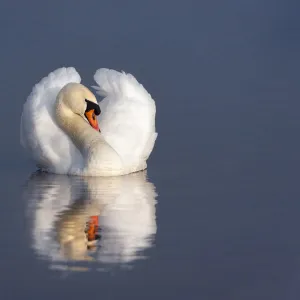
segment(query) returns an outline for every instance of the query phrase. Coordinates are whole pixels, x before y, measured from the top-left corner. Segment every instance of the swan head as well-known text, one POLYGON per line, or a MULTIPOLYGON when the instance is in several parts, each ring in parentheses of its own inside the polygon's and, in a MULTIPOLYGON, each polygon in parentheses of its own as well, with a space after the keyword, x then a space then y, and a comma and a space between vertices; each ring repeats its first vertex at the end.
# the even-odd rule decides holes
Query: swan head
POLYGON ((57 109, 59 110, 63 107, 65 111, 79 115, 86 121, 95 129, 98 131, 100 131, 97 119, 97 117, 101 112, 100 108, 94 95, 90 90, 83 85, 78 83, 69 83, 63 87, 59 93, 57 98, 58 102, 57 109))

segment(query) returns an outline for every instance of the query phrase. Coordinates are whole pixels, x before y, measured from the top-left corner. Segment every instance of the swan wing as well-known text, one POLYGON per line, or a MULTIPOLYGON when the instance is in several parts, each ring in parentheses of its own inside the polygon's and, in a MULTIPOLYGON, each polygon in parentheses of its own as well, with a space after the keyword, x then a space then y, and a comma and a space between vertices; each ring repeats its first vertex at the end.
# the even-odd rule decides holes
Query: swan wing
POLYGON ((75 164, 81 163, 82 157, 79 151, 64 131, 62 131, 56 122, 54 113, 56 97, 62 87, 71 82, 80 83, 81 79, 80 76, 74 68, 60 68, 51 73, 35 85, 31 93, 24 104, 21 120, 20 132, 21 136, 21 143, 24 148, 28 150, 38 167, 57 173, 67 173, 71 166, 75 164))
POLYGON ((102 112, 99 118, 100 129, 105 139, 118 153, 122 158, 124 162, 131 164, 138 161, 146 161, 151 153, 153 149, 157 135, 155 127, 155 120, 156 108, 155 103, 151 96, 142 85, 137 81, 133 75, 108 69, 102 68, 95 72, 94 79, 99 86, 94 87, 99 95, 105 98, 100 103, 102 112))

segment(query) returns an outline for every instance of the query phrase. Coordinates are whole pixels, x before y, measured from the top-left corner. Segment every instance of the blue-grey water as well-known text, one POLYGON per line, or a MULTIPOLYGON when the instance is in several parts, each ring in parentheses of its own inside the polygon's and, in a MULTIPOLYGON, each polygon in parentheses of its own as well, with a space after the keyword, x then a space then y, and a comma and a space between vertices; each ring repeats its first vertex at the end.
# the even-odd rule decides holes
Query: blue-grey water
POLYGON ((215 1, 78 1, 4 1, 0 3, 1 68, 0 77, 1 104, 0 201, 1 242, 0 253, 0 291, 3 299, 80 299, 93 297, 104 299, 273 299, 300 299, 300 191, 299 187, 300 165, 299 113, 300 85, 300 1, 243 0, 215 1), (156 100, 158 141, 150 158, 147 173, 110 182, 92 182, 82 179, 35 173, 35 168, 19 144, 19 128, 22 106, 33 85, 50 72, 61 66, 75 66, 87 86, 93 85, 92 76, 97 68, 106 67, 133 73, 156 100), (65 229, 82 236, 88 216, 98 216, 101 237, 89 250, 83 249, 79 236, 78 243, 68 244, 65 229))

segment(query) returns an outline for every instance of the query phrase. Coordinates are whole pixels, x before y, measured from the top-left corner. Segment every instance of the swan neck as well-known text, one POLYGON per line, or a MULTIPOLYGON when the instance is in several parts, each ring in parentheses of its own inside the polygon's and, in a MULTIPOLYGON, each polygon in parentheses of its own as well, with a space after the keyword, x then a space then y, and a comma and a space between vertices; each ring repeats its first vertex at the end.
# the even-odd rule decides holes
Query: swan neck
POLYGON ((56 115, 57 121, 60 126, 67 134, 71 139, 75 145, 80 151, 83 155, 91 146, 93 144, 102 137, 100 133, 91 127, 81 116, 74 113, 69 109, 62 105, 58 105, 56 109, 56 115))

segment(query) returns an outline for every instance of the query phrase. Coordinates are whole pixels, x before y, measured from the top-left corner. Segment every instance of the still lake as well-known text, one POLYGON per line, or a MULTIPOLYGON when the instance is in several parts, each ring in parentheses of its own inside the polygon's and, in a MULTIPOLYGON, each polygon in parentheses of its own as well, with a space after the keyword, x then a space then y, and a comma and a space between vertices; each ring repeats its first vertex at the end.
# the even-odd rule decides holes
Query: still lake
POLYGON ((1 64, 0 85, 1 90, 0 131, 1 142, 0 159, 0 221, 2 225, 0 255, 0 289, 5 299, 81 299, 85 297, 108 299, 273 299, 300 299, 300 190, 299 186, 300 74, 300 4, 296 1, 247 0, 211 1, 57 1, 43 2, 35 0, 18 3, 4 0, 0 3, 1 64), (93 85, 92 77, 97 68, 106 67, 133 73, 155 99, 157 109, 156 122, 158 137, 147 171, 118 178, 84 178, 38 173, 20 145, 19 130, 22 107, 34 84, 60 66, 75 66, 87 86, 93 85), (81 240, 91 216, 97 218, 97 242, 87 248, 81 240), (68 243, 69 234, 77 235, 73 243, 68 243))

